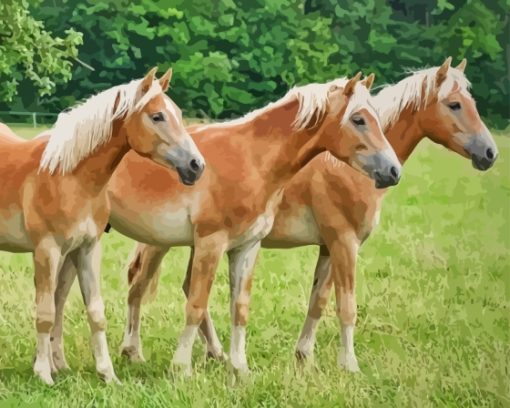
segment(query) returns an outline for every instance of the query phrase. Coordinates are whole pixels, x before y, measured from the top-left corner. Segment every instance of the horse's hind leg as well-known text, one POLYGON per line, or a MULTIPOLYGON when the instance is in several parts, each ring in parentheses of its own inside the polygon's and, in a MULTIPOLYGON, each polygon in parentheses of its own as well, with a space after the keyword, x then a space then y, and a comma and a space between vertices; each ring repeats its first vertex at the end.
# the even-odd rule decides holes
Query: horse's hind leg
POLYGON ((229 251, 229 269, 231 297, 232 331, 231 335, 230 356, 230 361, 233 367, 241 373, 245 373, 249 372, 245 351, 246 329, 250 301, 253 271, 260 247, 260 241, 248 243, 242 247, 229 251))
POLYGON ((53 238, 49 236, 40 241, 36 247, 33 255, 35 270, 36 304, 36 315, 37 345, 36 356, 33 368, 36 375, 47 384, 50 385, 54 384, 51 374, 55 369, 52 358, 50 339, 50 332, 55 321, 55 303, 54 299, 56 284, 56 277, 62 262, 61 251, 53 238))
POLYGON ((56 310, 55 315, 55 322, 51 334, 51 344, 53 360, 56 370, 65 370, 69 369, 64 353, 63 332, 64 306, 73 283, 76 277, 77 272, 76 253, 72 253, 67 255, 62 267, 58 274, 57 281, 57 285, 55 293, 55 306, 56 310))
POLYGON ((316 331, 323 311, 328 301, 333 283, 330 272, 330 265, 331 265, 329 253, 325 246, 321 247, 315 270, 313 286, 311 291, 307 316, 298 341, 295 354, 297 359, 300 361, 313 360, 314 347, 316 336, 316 331))
POLYGON ((100 290, 100 271, 101 249, 98 239, 89 245, 79 248, 77 253, 78 269, 78 277, 83 298, 86 308, 92 336, 92 346, 96 364, 96 369, 99 375, 107 382, 119 382, 114 372, 108 348, 106 337, 106 321, 104 313, 104 305, 100 290))
POLYGON ((146 294, 147 290, 150 286, 152 291, 155 292, 159 275, 159 271, 162 260, 168 251, 168 247, 160 247, 138 243, 135 256, 129 268, 130 286, 128 298, 128 313, 126 327, 121 349, 121 354, 129 357, 130 361, 135 362, 141 362, 145 361, 142 351, 140 332, 141 316, 140 318, 142 300, 146 294))
MULTIPOLYGON (((206 343, 207 349, 207 356, 214 359, 222 361, 225 360, 225 353, 223 352, 223 348, 219 339, 209 312, 207 309, 204 314, 204 318, 200 326, 200 334, 202 338, 206 343)), ((182 288, 186 296, 188 296, 191 277, 192 266, 194 251, 192 247, 191 251, 186 274, 182 288)))

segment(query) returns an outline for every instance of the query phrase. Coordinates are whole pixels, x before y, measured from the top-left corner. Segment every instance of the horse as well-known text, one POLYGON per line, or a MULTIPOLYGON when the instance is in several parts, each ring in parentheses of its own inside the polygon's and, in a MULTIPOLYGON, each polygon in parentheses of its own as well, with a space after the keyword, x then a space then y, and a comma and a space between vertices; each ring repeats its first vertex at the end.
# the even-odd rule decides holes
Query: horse
POLYGON ((63 285, 61 270, 71 264, 76 268, 92 335, 92 344, 97 371, 106 382, 118 381, 111 362, 105 334, 106 322, 99 281, 100 255, 99 239, 109 218, 109 207, 106 187, 111 176, 125 154, 132 150, 163 167, 176 169, 182 182, 191 185, 198 180, 204 168, 204 160, 184 126, 180 110, 166 94, 173 71, 169 70, 158 80, 154 79, 157 68, 153 68, 144 78, 111 88, 91 97, 71 110, 60 113, 52 129, 31 140, 24 140, 18 137, 4 125, 0 128, 0 177, 3 182, 0 198, 0 249, 12 252, 32 252, 34 261, 37 344, 33 371, 48 386, 54 383, 52 373, 67 366, 65 361, 53 359, 50 333, 54 324, 58 287, 63 285))
MULTIPOLYGON (((339 366, 351 372, 360 371, 354 351, 354 331, 357 307, 355 297, 356 258, 360 247, 378 223, 383 199, 387 189, 375 189, 368 177, 335 160, 327 151, 313 159, 287 183, 271 232, 262 242, 264 248, 289 248, 307 245, 319 245, 320 249, 314 276, 307 317, 296 347, 296 356, 299 361, 312 360, 317 326, 334 282, 337 305, 336 313, 340 323, 342 344, 338 360, 339 366)), ((455 68, 451 67, 451 57, 440 66, 415 72, 396 84, 384 87, 373 99, 373 105, 380 116, 384 131, 400 162, 404 163, 421 140, 425 137, 472 161, 473 167, 482 171, 491 168, 499 154, 490 132, 478 114, 475 102, 469 92, 470 84, 464 74, 466 59, 455 68)), ((135 264, 131 265, 130 273, 135 268, 150 275, 158 269, 165 254, 160 248, 140 245, 135 264)), ((206 311, 204 322, 200 327, 211 357, 222 358, 222 350, 213 324, 206 311)), ((190 280, 191 258, 183 287, 186 293, 190 280)), ((152 292, 156 291, 157 279, 152 280, 152 292)), ((234 275, 232 282, 239 278, 234 275)), ((134 328, 140 323, 133 323, 134 328)))
MULTIPOLYGON (((186 375, 191 375, 191 351, 197 332, 206 312, 209 295, 218 263, 223 253, 227 252, 232 269, 238 273, 234 287, 232 307, 232 342, 230 360, 235 371, 245 373, 248 369, 245 351, 245 328, 247 323, 252 273, 261 240, 271 229, 284 184, 317 154, 327 151, 370 177, 381 188, 397 183, 400 177, 400 164, 383 135, 368 92, 374 76, 361 81, 359 74, 349 80, 343 78, 322 84, 310 84, 290 90, 283 98, 236 120, 192 128, 189 132, 207 159, 207 169, 198 183, 189 190, 178 186, 174 175, 133 154, 127 155, 114 175, 109 186, 112 208, 110 223, 120 233, 156 248, 152 255, 158 258, 157 252, 165 253, 170 246, 193 246, 193 257, 186 310, 186 325, 173 358, 173 366, 186 375)), ((121 351, 133 361, 143 360, 139 335, 141 302, 155 273, 154 269, 138 270, 142 258, 136 253, 128 274, 130 282, 128 320, 121 351)), ((220 348, 219 341, 211 344, 213 352, 220 348)), ((59 295, 66 296, 63 290, 59 295)))

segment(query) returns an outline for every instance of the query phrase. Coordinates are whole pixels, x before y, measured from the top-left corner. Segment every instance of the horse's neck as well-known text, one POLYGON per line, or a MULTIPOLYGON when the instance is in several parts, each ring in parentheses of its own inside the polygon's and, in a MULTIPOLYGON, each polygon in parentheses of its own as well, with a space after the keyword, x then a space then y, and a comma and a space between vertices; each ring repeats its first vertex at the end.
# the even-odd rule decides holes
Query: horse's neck
POLYGON ((407 160, 423 137, 423 132, 418 124, 418 115, 410 109, 405 109, 399 116, 393 125, 392 125, 386 130, 385 134, 388 140, 395 152, 400 162, 403 163, 407 160))
POLYGON ((267 179, 279 184, 287 181, 303 167, 316 155, 322 151, 318 148, 317 141, 320 134, 310 131, 296 131, 293 125, 299 108, 298 100, 294 100, 272 109, 264 114, 254 122, 255 130, 253 137, 255 147, 253 154, 264 158, 258 161, 259 171, 266 175, 267 179))
POLYGON ((113 126, 111 139, 106 143, 100 147, 86 158, 81 161, 73 173, 73 175, 79 179, 81 185, 91 192, 91 194, 96 194, 104 189, 116 168, 124 156, 130 149, 127 141, 127 137, 121 127, 121 122, 116 122, 113 126))

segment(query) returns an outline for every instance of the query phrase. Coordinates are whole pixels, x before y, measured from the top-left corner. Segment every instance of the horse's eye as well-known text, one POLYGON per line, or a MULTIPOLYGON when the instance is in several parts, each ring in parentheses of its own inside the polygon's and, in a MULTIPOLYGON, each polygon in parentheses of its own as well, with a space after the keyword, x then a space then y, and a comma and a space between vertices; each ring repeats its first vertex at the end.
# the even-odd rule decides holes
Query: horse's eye
POLYGON ((158 112, 158 113, 152 115, 151 118, 154 122, 158 122, 165 121, 165 120, 164 116, 162 112, 158 112))
POLYGON ((456 111, 462 108, 461 107, 461 106, 459 102, 452 102, 454 103, 449 103, 448 106, 451 110, 456 111))
POLYGON ((366 124, 365 120, 363 118, 359 117, 354 117, 353 119, 352 117, 352 122, 357 126, 362 126, 366 124))

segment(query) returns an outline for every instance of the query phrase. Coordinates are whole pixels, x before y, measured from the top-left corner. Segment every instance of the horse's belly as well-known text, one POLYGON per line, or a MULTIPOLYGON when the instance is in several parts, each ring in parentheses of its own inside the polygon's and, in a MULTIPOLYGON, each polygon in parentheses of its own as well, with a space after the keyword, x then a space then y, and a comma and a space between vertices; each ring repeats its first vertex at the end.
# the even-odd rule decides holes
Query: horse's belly
POLYGON ((307 206, 301 206, 299 207, 292 207, 287 210, 280 210, 277 216, 272 230, 268 236, 264 239, 263 246, 270 248, 288 247, 317 244, 318 245, 323 244, 322 238, 311 208, 307 206))
POLYGON ((12 252, 29 252, 33 251, 33 245, 29 237, 25 228, 23 215, 21 210, 8 211, 0 211, 0 250, 12 252))
POLYGON ((116 208, 113 204, 110 219, 110 224, 120 233, 140 242, 153 245, 164 246, 174 246, 193 245, 193 227, 190 220, 188 209, 184 206, 177 208, 160 208, 156 209, 152 212, 138 212, 125 209, 116 208))

